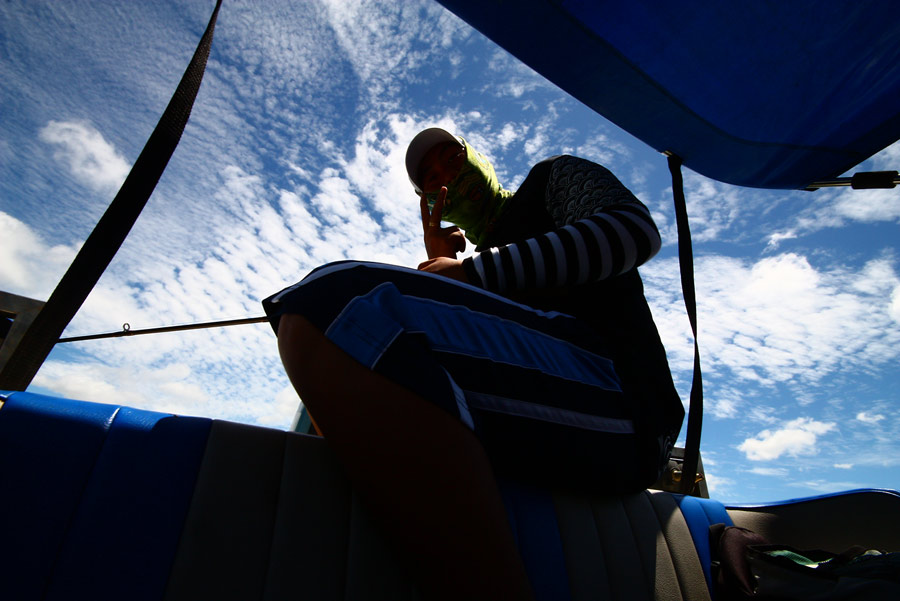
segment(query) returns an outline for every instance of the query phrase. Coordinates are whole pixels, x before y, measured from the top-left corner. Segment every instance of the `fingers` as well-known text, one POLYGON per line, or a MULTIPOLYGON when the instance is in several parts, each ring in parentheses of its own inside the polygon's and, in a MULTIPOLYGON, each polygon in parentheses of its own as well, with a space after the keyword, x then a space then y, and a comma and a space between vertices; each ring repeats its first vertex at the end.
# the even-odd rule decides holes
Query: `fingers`
POLYGON ((420 195, 420 209, 422 220, 423 228, 427 234, 429 228, 438 227, 441 222, 444 204, 447 194, 447 187, 442 187, 438 194, 434 207, 429 211, 427 198, 424 192, 420 195))
POLYGON ((444 203, 447 192, 447 187, 442 187, 437 196, 436 201, 431 211, 430 218, 427 226, 434 228, 439 226, 441 222, 444 203))
POLYGON ((464 252, 466 248, 466 239, 463 233, 459 228, 454 226, 453 230, 448 237, 453 241, 454 247, 454 252, 459 253, 464 252))
POLYGON ((448 191, 446 186, 442 186, 437 196, 437 199, 431 213, 431 224, 435 225, 439 225, 441 222, 444 204, 448 191))
MULTIPOLYGON (((420 194, 420 210, 422 221, 425 248, 429 258, 444 257, 455 258, 458 253, 466 251, 466 240, 462 232, 457 226, 441 227, 442 214, 448 191, 446 187, 442 187, 438 194, 433 208, 429 211, 428 204, 428 199, 425 193, 420 194)), ((428 270, 427 264, 422 264, 418 268, 428 270)))
POLYGON ((420 197, 420 206, 422 221, 423 229, 427 231, 429 224, 430 218, 430 214, 425 193, 423 192, 420 197))

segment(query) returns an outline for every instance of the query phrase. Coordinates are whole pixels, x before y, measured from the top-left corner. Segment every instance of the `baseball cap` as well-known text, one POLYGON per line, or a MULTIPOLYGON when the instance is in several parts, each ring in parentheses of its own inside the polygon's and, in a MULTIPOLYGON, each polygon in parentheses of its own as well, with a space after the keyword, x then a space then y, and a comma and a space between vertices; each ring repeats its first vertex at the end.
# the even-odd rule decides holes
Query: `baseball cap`
POLYGON ((456 142, 465 148, 465 144, 462 139, 440 128, 429 128, 420 132, 413 138, 408 147, 406 155, 406 167, 409 178, 417 193, 422 192, 420 183, 417 180, 417 172, 420 164, 425 155, 436 145, 443 142, 456 142))

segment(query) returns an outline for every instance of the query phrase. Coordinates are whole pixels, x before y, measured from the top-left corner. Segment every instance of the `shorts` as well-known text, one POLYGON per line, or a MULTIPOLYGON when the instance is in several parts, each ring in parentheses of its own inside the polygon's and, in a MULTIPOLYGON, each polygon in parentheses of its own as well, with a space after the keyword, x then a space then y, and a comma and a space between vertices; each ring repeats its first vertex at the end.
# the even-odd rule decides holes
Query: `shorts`
POLYGON ((321 266, 298 283, 262 301, 275 333, 282 314, 301 314, 356 361, 442 408, 474 431, 498 473, 538 484, 620 492, 643 489, 647 484, 631 482, 638 470, 635 446, 634 405, 623 392, 605 341, 574 317, 560 313, 540 311, 470 285, 425 272, 383 264, 346 261, 321 266))

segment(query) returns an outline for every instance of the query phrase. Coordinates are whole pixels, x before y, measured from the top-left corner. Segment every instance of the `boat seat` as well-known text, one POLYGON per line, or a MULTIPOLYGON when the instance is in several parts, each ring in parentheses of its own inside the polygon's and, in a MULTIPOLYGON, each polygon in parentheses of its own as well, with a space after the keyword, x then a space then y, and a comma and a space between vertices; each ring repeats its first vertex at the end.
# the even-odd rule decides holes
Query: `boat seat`
POLYGON ((758 533, 773 542, 789 541, 791 546, 801 549, 819 549, 837 554, 855 545, 862 545, 869 549, 879 549, 883 551, 900 551, 900 493, 892 490, 858 489, 767 504, 751 504, 729 505, 728 512, 735 524, 758 533))
MULTIPOLYGON (((0 489, 3 493, 0 532, 7 554, 0 566, 0 598, 18 599, 277 600, 285 599, 346 600, 419 599, 413 585, 372 524, 324 440, 312 436, 204 418, 192 418, 23 393, 9 393, 0 412, 0 489)), ((537 489, 512 482, 500 483, 516 539, 538 600, 637 599, 710 600, 708 525, 733 520, 772 533, 797 535, 799 540, 817 540, 801 526, 787 526, 786 521, 815 526, 832 510, 845 512, 856 500, 894 516, 900 503, 896 494, 861 493, 815 503, 816 522, 804 518, 802 501, 771 511, 761 507, 727 508, 715 501, 649 491, 627 496, 606 497, 537 489)), ((883 522, 875 529, 898 549, 898 525, 886 534, 883 522)))

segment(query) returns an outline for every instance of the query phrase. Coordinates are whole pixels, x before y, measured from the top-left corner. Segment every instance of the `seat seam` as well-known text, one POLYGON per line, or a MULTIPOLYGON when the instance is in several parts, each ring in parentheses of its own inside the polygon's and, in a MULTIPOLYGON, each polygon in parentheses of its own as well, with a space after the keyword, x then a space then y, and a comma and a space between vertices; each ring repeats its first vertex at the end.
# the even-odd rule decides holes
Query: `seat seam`
POLYGON ((90 469, 79 494, 77 502, 68 517, 63 535, 47 574, 47 578, 42 589, 41 599, 46 599, 51 590, 51 586, 65 550, 77 518, 84 504, 84 498, 95 475, 100 457, 102 456, 114 423, 123 406, 116 406, 115 410, 111 416, 103 434, 102 440, 95 455, 90 469))
POLYGON ((287 432, 282 432, 281 459, 281 476, 278 481, 278 485, 275 497, 276 499, 272 523, 269 534, 269 541, 265 572, 259 598, 262 600, 266 598, 270 586, 275 540, 275 533, 278 526, 279 518, 281 512, 282 492, 285 478, 287 450, 287 432))
POLYGON ((634 527, 635 521, 634 517, 627 507, 629 506, 620 499, 623 510, 628 519, 629 530, 631 530, 632 538, 635 542, 635 546, 638 552, 638 558, 641 566, 641 570, 644 576, 644 582, 648 590, 650 600, 655 598, 655 574, 652 584, 648 570, 648 566, 645 565, 640 550, 639 539, 634 527))
POLYGON ((604 580, 607 593, 606 598, 609 599, 613 599, 613 592, 610 575, 606 559, 609 554, 604 542, 602 535, 601 537, 600 522, 597 518, 596 511, 593 503, 588 500, 588 507, 591 518, 594 524, 594 531, 595 531, 602 555, 602 563, 604 570, 605 577, 604 580))

